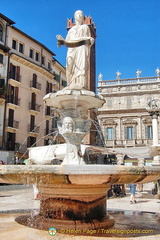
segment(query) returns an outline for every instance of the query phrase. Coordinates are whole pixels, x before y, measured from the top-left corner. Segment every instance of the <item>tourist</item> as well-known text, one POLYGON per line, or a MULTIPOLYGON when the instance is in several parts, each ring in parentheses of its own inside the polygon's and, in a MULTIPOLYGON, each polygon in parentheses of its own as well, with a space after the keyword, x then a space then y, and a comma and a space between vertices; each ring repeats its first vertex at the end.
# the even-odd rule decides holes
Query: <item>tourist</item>
POLYGON ((136 203, 137 201, 135 199, 136 185, 137 184, 129 184, 131 196, 130 197, 130 203, 136 203))

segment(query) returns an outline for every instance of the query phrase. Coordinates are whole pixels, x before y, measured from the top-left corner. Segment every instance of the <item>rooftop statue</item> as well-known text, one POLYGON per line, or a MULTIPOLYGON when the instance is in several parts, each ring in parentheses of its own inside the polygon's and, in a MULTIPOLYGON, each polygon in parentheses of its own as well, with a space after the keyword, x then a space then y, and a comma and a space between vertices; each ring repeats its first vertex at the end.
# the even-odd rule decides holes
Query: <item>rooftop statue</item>
POLYGON ((77 10, 74 15, 75 21, 75 26, 72 27, 68 32, 68 33, 65 40, 61 35, 57 35, 58 43, 59 46, 64 45, 69 48, 68 49, 66 61, 66 74, 68 85, 67 83, 69 89, 88 89, 88 81, 90 65, 89 61, 90 57, 90 49, 93 44, 94 44, 94 40, 91 36, 90 29, 86 24, 83 24, 84 18, 83 12, 81 10, 77 10))

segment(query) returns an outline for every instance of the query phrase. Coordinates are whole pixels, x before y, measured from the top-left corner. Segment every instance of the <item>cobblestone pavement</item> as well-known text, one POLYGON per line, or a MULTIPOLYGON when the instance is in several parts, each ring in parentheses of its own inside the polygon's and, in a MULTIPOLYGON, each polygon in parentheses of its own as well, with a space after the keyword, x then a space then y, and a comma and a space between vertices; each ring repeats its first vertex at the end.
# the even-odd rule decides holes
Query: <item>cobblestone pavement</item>
POLYGON ((9 240, 48 240, 52 239, 59 240, 88 240, 121 239, 119 240, 126 239, 141 239, 139 240, 146 239, 151 240, 156 239, 160 239, 160 201, 156 194, 154 197, 151 193, 151 184, 146 184, 142 193, 137 193, 136 196, 137 204, 130 204, 129 200, 130 196, 128 189, 127 189, 125 197, 117 197, 113 196, 107 200, 107 208, 109 212, 116 219, 116 224, 110 229, 103 229, 86 232, 78 231, 71 234, 66 234, 67 232, 62 231, 53 236, 49 235, 48 231, 39 230, 31 228, 18 224, 15 220, 15 218, 21 215, 28 213, 32 210, 32 214, 38 212, 40 201, 38 200, 34 200, 33 190, 32 186, 14 185, 0 186, 0 239, 9 240))

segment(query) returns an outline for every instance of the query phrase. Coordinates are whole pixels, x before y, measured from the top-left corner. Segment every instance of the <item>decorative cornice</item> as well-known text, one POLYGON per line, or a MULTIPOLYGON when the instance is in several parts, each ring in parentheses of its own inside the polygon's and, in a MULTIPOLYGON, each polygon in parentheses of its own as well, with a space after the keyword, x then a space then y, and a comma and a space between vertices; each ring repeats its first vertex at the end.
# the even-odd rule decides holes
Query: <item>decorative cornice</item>
POLYGON ((143 124, 152 124, 152 120, 151 117, 148 117, 142 120, 143 122, 143 124))
POLYGON ((117 125, 117 123, 112 119, 106 119, 102 120, 103 125, 117 125))
POLYGON ((105 114, 109 115, 110 114, 114 114, 118 115, 116 114, 131 113, 145 113, 143 112, 148 113, 148 111, 144 108, 140 108, 142 109, 122 109, 116 110, 118 109, 114 110, 103 110, 99 109, 97 112, 97 115, 99 115, 103 114, 101 115, 105 114))
POLYGON ((128 119, 124 121, 122 121, 123 125, 137 125, 138 124, 137 121, 136 121, 132 119, 128 119))
POLYGON ((40 73, 44 75, 52 80, 54 76, 54 75, 46 70, 42 67, 37 65, 38 64, 33 63, 26 59, 22 58, 22 57, 15 54, 11 54, 11 59, 12 59, 34 70, 35 70, 40 73))

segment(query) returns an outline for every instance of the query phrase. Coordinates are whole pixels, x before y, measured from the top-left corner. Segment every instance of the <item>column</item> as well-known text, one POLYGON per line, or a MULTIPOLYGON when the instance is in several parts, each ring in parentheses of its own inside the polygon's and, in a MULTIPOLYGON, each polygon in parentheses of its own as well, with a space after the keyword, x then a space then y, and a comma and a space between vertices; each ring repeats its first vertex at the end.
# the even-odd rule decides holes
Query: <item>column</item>
POLYGON ((145 162, 144 158, 138 158, 138 166, 140 167, 144 167, 145 163, 145 162))
POLYGON ((117 159, 117 165, 123 165, 124 163, 124 155, 122 154, 118 154, 116 155, 117 159))
MULTIPOLYGON (((156 145, 160 144, 159 143, 159 135, 158 124, 158 120, 159 112, 155 112, 157 111, 151 113, 152 119, 152 124, 153 140, 153 146, 156 145)), ((155 156, 153 159, 152 165, 156 165, 156 166, 160 165, 160 156, 155 156)))

